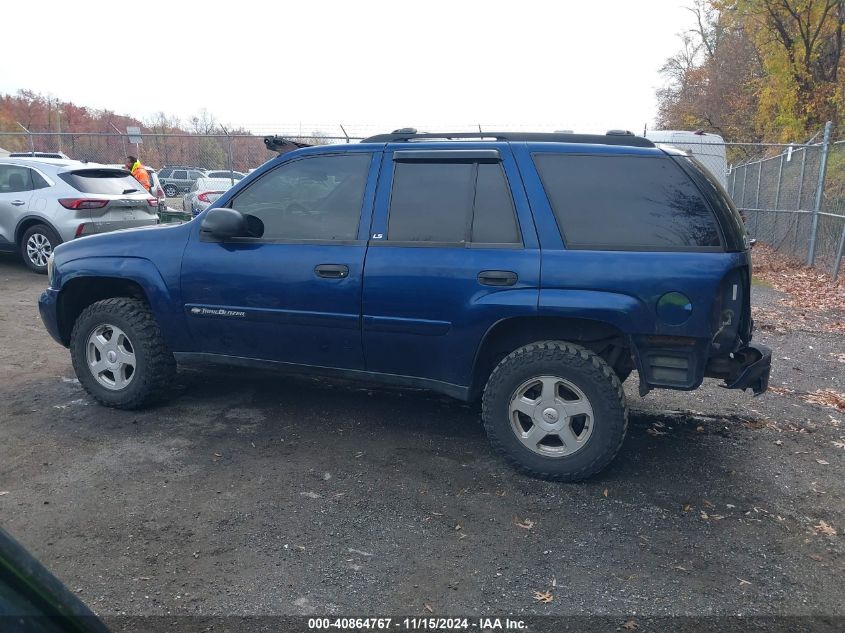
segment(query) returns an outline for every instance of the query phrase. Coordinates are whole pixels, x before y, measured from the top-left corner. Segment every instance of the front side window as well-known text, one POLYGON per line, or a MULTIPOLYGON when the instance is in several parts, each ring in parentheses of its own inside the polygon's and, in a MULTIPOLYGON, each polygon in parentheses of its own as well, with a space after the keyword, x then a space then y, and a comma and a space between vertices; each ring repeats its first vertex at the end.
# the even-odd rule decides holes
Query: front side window
POLYGON ((0 193, 14 193, 27 191, 31 191, 33 188, 31 177, 31 170, 25 167, 14 165, 0 165, 0 193))
POLYGON ((501 165, 497 163, 435 162, 395 162, 388 225, 388 240, 404 242, 431 242, 457 244, 469 242, 479 243, 510 244, 519 243, 520 239, 510 190, 501 165))
POLYGON ((259 219, 263 225, 262 237, 266 239, 350 240, 356 239, 362 207, 364 191, 372 155, 363 153, 351 153, 305 158, 281 165, 251 184, 233 199, 232 208, 259 219))
POLYGON ((602 250, 644 250, 711 249, 721 247, 720 234, 714 215, 694 183, 669 157, 584 155, 540 153, 534 155, 534 160, 564 239, 567 248, 602 250))
POLYGON ((187 171, 185 170, 175 170, 173 173, 172 177, 173 179, 182 180, 186 180, 187 178, 187 171))

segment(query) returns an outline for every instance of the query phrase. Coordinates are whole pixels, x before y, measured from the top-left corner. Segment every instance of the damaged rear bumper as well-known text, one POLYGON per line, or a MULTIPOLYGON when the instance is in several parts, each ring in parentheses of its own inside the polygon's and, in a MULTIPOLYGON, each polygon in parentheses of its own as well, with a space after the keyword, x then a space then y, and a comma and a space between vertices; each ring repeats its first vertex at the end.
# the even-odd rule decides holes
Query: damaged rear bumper
POLYGON ((708 377, 724 378, 726 384, 724 386, 729 389, 752 389, 755 396, 761 394, 767 390, 771 368, 771 350, 767 347, 751 343, 747 346, 730 354, 711 358, 707 364, 706 373, 708 377))

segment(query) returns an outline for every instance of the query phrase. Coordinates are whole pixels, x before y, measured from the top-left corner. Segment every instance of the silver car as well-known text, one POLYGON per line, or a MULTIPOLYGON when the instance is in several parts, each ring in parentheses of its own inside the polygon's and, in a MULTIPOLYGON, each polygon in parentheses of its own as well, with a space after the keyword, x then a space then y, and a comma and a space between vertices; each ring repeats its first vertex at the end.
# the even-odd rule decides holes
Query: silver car
POLYGON ((0 158, 0 251, 18 251, 29 268, 35 272, 46 273, 48 258, 57 244, 79 237, 120 229, 157 224, 158 201, 152 196, 127 172, 100 165, 69 160, 26 158, 0 158))
POLYGON ((192 185, 191 189, 183 198, 183 211, 188 212, 195 216, 207 208, 228 190, 232 185, 232 179, 228 178, 200 178, 192 185))

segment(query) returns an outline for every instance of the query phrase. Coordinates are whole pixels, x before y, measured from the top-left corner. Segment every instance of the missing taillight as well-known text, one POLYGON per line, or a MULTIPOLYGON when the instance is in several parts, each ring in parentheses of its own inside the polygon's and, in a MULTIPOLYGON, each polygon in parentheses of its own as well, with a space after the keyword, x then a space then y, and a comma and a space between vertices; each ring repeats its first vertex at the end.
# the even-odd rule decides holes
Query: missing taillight
POLYGON ((63 199, 59 199, 59 203, 65 208, 73 210, 96 209, 105 207, 110 202, 107 200, 103 200, 83 198, 65 198, 63 199))

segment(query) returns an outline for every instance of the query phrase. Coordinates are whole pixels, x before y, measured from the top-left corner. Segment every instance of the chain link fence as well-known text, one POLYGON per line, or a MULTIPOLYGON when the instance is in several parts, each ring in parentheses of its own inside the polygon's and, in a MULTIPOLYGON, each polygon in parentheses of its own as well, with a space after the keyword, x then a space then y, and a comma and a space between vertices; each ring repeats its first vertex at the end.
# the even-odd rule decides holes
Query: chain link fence
MULTIPOLYGON (((845 240, 845 141, 831 142, 829 124, 821 141, 818 135, 806 143, 782 144, 760 144, 716 142, 705 136, 698 142, 688 138, 679 145, 706 165, 726 187, 743 216, 752 237, 797 260, 830 270, 836 278, 841 262, 845 240)), ((148 133, 132 136, 117 131, 100 133, 0 132, 0 148, 10 152, 62 153, 73 159, 102 164, 121 165, 127 155, 138 156, 145 165, 157 170, 172 166, 247 173, 278 154, 265 146, 264 135, 216 133, 206 134, 169 133, 148 133)), ((286 138, 311 145, 357 142, 362 138, 348 135, 341 135, 291 133, 286 138)), ((168 199, 168 205, 181 206, 181 199, 168 199)))
POLYGON ((818 135, 806 143, 760 145, 756 147, 756 156, 731 167, 728 174, 728 190, 744 217, 751 236, 792 258, 831 272, 835 280, 840 269, 845 239, 845 141, 831 142, 831 127, 829 123, 821 140, 816 141, 818 135))

